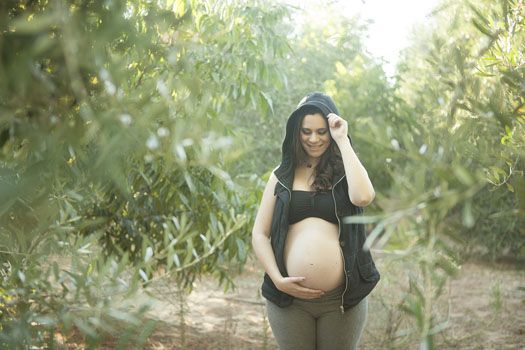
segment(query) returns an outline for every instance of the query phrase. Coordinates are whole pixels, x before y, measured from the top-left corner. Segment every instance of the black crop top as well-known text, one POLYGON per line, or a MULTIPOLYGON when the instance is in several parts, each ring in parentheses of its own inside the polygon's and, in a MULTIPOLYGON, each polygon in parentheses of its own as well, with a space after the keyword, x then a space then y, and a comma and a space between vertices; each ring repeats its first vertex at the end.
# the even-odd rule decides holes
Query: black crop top
POLYGON ((292 190, 289 211, 289 224, 294 224, 308 217, 317 217, 337 224, 338 222, 335 212, 335 208, 333 198, 331 192, 317 192, 298 190, 292 190))

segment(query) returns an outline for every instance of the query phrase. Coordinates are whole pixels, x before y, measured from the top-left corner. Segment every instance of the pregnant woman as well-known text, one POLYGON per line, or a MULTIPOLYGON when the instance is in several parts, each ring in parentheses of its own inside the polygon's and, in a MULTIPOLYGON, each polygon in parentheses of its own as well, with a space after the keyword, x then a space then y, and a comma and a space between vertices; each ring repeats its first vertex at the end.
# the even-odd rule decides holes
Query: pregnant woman
POLYGON ((271 174, 263 194, 252 232, 252 243, 255 253, 265 270, 262 293, 266 300, 266 308, 271 328, 280 349, 285 350, 299 349, 303 350, 314 349, 323 350, 356 349, 367 319, 368 311, 368 295, 381 278, 369 251, 363 248, 366 237, 363 224, 345 223, 344 217, 361 215, 364 207, 374 199, 374 190, 367 173, 353 149, 346 121, 340 117, 332 98, 316 91, 305 96, 288 119, 285 138, 282 147, 282 162, 271 174))

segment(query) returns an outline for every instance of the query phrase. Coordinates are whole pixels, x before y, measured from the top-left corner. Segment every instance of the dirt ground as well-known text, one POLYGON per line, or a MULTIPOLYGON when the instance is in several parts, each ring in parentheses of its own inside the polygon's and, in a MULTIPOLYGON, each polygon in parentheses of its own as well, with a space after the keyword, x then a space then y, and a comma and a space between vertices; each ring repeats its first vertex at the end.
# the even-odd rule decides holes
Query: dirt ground
MULTIPOLYGON (((265 312, 264 301, 260 293, 263 270, 252 255, 243 273, 234 278, 236 290, 224 293, 211 278, 203 278, 195 284, 194 290, 185 300, 184 327, 181 327, 180 302, 176 295, 163 293, 158 295, 158 301, 150 313, 151 317, 162 321, 148 341, 147 348, 155 349, 277 349, 265 312)), ((442 295, 434 305, 434 317, 443 329, 434 338, 436 349, 525 349, 525 270, 523 266, 501 263, 489 263, 469 261, 463 264, 457 276, 448 280, 442 295)), ((419 348, 417 331, 414 320, 407 316, 399 307, 408 285, 407 267, 382 258, 376 258, 376 264, 381 274, 381 280, 369 299, 369 313, 366 327, 359 349, 404 349, 419 348)))

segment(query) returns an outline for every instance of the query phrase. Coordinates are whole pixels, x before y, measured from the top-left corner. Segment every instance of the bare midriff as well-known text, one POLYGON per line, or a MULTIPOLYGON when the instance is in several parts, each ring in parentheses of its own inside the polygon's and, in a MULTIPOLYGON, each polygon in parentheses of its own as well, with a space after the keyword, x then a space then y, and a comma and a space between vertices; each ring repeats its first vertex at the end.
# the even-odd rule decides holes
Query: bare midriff
POLYGON ((338 225, 322 219, 314 217, 309 217, 289 226, 284 252, 285 266, 290 277, 297 276, 306 277, 305 281, 300 283, 302 286, 314 289, 320 289, 324 291, 329 291, 339 286, 344 283, 344 269, 338 236, 338 225))

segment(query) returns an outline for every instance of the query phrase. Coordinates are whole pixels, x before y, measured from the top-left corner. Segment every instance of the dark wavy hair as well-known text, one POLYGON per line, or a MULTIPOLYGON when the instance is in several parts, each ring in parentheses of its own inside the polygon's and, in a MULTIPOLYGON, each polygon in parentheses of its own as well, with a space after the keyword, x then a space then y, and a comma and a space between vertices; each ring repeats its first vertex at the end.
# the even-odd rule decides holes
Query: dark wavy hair
MULTIPOLYGON (((344 167, 340 151, 330 134, 331 141, 329 146, 325 152, 322 155, 319 162, 314 170, 314 179, 313 186, 315 191, 326 191, 331 189, 332 181, 334 177, 343 173, 344 171, 344 167)), ((303 148, 300 141, 300 133, 303 120, 305 115, 316 114, 320 114, 326 118, 326 117, 321 110, 313 106, 306 106, 301 109, 300 115, 294 129, 293 136, 293 167, 294 171, 299 165, 306 163, 308 156, 306 152, 303 148)))

